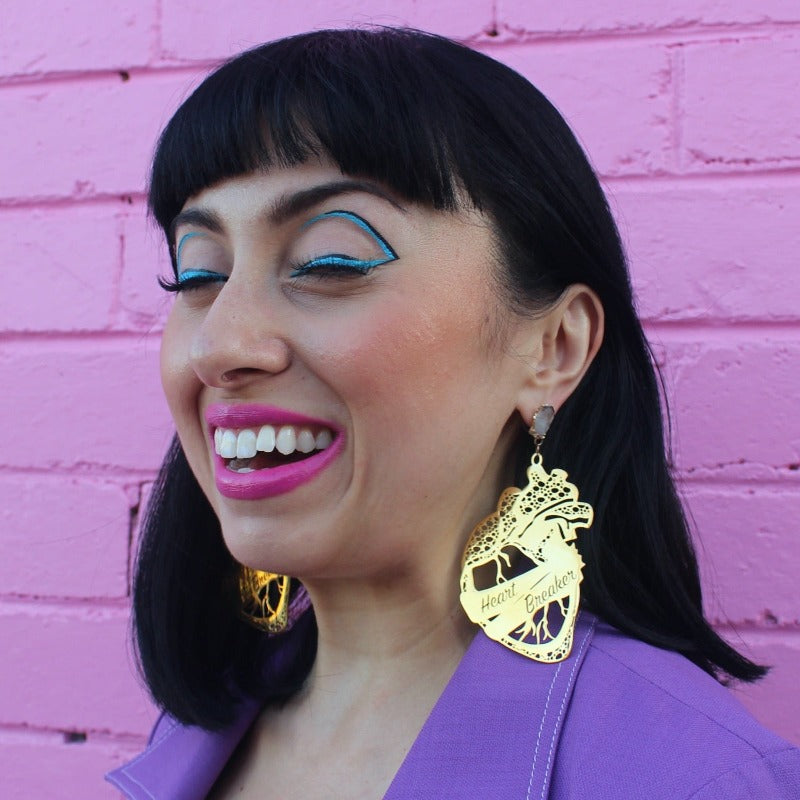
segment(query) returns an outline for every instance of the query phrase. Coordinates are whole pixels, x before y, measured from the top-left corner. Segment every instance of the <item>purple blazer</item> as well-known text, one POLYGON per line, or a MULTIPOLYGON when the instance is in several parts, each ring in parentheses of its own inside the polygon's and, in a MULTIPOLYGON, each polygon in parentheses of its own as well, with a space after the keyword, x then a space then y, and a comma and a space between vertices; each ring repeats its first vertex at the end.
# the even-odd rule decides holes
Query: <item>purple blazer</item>
MULTIPOLYGON (((585 612, 579 617, 573 650, 568 660, 552 665, 535 663, 478 634, 439 699, 390 786, 384 800, 513 800, 800 800, 800 751, 760 726, 723 687, 683 657, 627 637, 585 612)), ((182 725, 165 715, 158 722, 145 752, 105 777, 134 800, 200 800, 205 797, 260 709, 257 703, 250 703, 232 727, 218 734, 182 725)))

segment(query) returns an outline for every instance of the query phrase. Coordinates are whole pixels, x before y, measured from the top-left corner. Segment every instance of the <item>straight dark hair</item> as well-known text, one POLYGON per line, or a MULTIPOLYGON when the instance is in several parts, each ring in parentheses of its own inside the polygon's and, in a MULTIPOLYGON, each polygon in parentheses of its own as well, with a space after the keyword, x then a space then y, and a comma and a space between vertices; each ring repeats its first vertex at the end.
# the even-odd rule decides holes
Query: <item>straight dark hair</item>
MULTIPOLYGON (((659 647, 677 651, 719 679, 755 680, 766 672, 727 645, 704 619, 697 565, 688 527, 667 465, 657 372, 636 313, 619 235, 596 176, 566 123, 545 97, 523 77, 497 61, 441 37, 410 29, 316 31, 246 51, 211 74, 180 107, 162 134, 154 159, 149 196, 150 210, 169 239, 171 223, 189 197, 225 179, 274 166, 294 166, 316 156, 327 156, 346 174, 376 180, 407 201, 445 212, 470 204, 491 218, 497 242, 499 290, 516 313, 535 313, 555 301, 569 284, 584 283, 596 291, 606 312, 605 340, 583 380, 558 414, 544 447, 545 463, 565 469, 595 510, 594 526, 578 543, 586 565, 583 587, 584 606, 628 634, 659 647)), ((249 693, 273 703, 291 695, 302 684, 315 658, 316 630, 312 611, 289 634, 271 639, 250 628, 238 617, 234 562, 223 543, 218 521, 192 474, 176 438, 161 469, 145 520, 134 582, 134 614, 139 663, 155 701, 182 722, 214 729, 232 721, 241 698, 249 693)), ((518 450, 520 480, 531 456, 530 437, 522 434, 518 450)))

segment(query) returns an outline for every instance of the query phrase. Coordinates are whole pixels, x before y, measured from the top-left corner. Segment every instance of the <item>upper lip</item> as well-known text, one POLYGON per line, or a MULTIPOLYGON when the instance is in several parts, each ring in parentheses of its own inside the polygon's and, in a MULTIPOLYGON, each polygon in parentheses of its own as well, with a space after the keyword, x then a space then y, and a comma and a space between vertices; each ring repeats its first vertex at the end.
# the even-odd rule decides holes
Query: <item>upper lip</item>
POLYGON ((206 409, 205 414, 206 421, 211 428, 244 428, 263 425, 301 425, 325 427, 338 432, 341 428, 330 421, 312 417, 279 407, 259 404, 213 404, 206 409))

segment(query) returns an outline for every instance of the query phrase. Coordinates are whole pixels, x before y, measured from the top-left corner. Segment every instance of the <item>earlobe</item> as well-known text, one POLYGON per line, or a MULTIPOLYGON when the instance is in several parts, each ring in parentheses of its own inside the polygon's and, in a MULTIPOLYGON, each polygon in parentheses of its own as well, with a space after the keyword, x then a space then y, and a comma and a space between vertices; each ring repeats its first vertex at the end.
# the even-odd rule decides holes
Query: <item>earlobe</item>
POLYGON ((557 302, 541 317, 537 319, 541 359, 531 367, 520 390, 517 407, 525 422, 528 426, 536 409, 545 404, 552 405, 557 411, 579 384, 602 344, 604 329, 604 310, 597 294, 586 285, 574 284, 567 288, 557 302))

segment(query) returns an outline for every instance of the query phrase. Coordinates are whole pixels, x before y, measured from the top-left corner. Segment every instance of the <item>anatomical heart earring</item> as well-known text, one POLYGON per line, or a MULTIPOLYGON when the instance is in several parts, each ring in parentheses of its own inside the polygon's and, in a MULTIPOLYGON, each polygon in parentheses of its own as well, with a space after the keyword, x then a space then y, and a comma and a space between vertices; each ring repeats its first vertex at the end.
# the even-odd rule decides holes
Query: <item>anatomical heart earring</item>
POLYGON ((289 604, 290 576, 256 570, 242 565, 239 574, 239 587, 242 616, 252 625, 266 632, 274 634, 283 632, 287 628, 289 604))
POLYGON ((510 487, 501 495, 496 512, 485 518, 474 530, 465 551, 461 576, 461 603, 470 619, 481 626, 488 636, 516 652, 538 661, 552 663, 568 658, 572 645, 574 628, 579 606, 583 561, 574 544, 577 529, 590 527, 594 509, 587 503, 579 501, 577 488, 567 481, 568 473, 557 468, 548 473, 543 469, 540 449, 554 416, 554 407, 546 405, 536 410, 530 430, 535 442, 535 451, 527 472, 528 484, 523 488, 510 487))
POLYGON ((291 578, 285 575, 253 569, 240 564, 238 579, 238 584, 241 616, 254 627, 270 635, 277 635, 291 630, 295 623, 311 606, 310 598, 304 586, 300 585, 291 593, 291 578))

